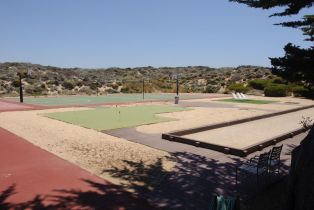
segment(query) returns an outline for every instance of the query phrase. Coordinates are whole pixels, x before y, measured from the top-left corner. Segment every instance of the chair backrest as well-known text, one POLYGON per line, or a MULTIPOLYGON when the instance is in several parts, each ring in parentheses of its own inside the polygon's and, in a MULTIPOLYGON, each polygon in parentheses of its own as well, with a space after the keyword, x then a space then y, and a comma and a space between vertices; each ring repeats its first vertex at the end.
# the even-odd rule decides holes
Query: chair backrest
POLYGON ((243 99, 246 99, 247 98, 246 95, 245 95, 242 93, 239 94, 241 95, 243 99))
POLYGON ((236 94, 239 99, 242 99, 242 96, 237 92, 236 94))
POLYGON ((232 93, 232 95, 234 99, 238 99, 237 95, 234 93, 232 93))
POLYGON ((268 164, 270 153, 270 151, 265 153, 260 154, 260 155, 258 159, 257 168, 259 173, 262 173, 267 172, 268 168, 268 164))
POLYGON ((283 145, 279 145, 281 146, 274 147, 272 148, 271 153, 269 159, 272 160, 280 160, 280 157, 283 145))

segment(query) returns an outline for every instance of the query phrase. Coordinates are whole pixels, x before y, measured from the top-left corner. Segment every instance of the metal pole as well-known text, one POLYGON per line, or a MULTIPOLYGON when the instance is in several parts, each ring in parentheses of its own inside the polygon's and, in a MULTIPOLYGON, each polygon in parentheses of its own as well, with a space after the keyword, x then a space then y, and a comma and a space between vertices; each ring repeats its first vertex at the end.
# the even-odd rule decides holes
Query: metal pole
POLYGON ((176 86, 177 93, 177 97, 179 94, 179 85, 178 78, 177 76, 176 84, 177 88, 176 86))
POLYGON ((19 85, 20 99, 20 103, 23 103, 23 92, 22 81, 22 77, 21 73, 17 74, 19 75, 19 79, 20 87, 19 85))
POLYGON ((145 86, 145 82, 143 78, 142 85, 142 92, 143 100, 144 100, 145 86))

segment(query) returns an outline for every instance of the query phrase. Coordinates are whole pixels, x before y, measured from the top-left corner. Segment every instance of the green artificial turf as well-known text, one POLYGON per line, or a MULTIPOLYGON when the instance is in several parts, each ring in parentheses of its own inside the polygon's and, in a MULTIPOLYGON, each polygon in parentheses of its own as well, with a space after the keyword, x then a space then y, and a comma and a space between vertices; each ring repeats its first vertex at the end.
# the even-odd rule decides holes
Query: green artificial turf
POLYGON ((268 104, 276 102, 277 101, 261 100, 245 99, 224 99, 222 100, 218 100, 221 101, 227 102, 242 103, 257 104, 268 104))
POLYGON ((174 120, 174 119, 156 116, 156 114, 161 113, 182 111, 190 109, 182 107, 167 105, 144 105, 140 106, 120 107, 103 108, 99 108, 91 110, 63 112, 53 113, 44 114, 44 116, 54 119, 77 125, 88 128, 94 129, 99 131, 104 130, 109 130, 121 128, 132 127, 139 126, 140 125, 156 123, 174 120))
MULTIPOLYGON (((48 106, 52 106, 75 105, 93 104, 102 103, 115 103, 136 102, 143 101, 143 95, 141 94, 107 94, 109 95, 91 96, 70 96, 48 97, 24 97, 24 101, 26 104, 30 104, 48 106)), ((144 101, 168 100, 174 100, 175 94, 151 93, 146 93, 144 96, 145 97, 144 101)), ((202 98, 202 96, 195 94, 196 95, 188 94, 181 94, 180 97, 181 99, 185 99, 202 98)), ((18 101, 20 98, 11 98, 8 100, 18 101)))

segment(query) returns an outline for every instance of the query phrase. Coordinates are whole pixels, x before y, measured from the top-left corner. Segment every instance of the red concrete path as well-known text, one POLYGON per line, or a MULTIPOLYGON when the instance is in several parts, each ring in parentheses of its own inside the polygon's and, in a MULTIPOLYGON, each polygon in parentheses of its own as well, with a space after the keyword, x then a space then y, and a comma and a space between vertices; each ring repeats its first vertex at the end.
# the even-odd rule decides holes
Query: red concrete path
POLYGON ((30 110, 39 108, 39 106, 27 104, 22 104, 20 103, 7 100, 0 99, 0 112, 11 111, 17 111, 30 110))
POLYGON ((54 155, 35 146, 23 139, 1 128, 0 129, 0 209, 15 209, 20 208, 24 209, 29 208, 31 209, 40 206, 40 210, 48 206, 53 208, 72 209, 74 208, 83 209, 152 209, 145 202, 126 192, 118 186, 111 184, 100 178, 54 155), (38 199, 34 198, 39 195, 38 199))

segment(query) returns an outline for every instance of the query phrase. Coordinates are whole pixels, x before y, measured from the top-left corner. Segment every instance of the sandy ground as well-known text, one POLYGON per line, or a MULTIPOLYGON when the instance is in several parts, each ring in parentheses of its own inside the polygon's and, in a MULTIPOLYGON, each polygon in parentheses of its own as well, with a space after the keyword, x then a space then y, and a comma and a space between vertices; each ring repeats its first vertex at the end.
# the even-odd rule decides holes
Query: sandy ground
POLYGON ((168 161, 169 154, 143 145, 134 143, 99 132, 59 121, 40 116, 41 113, 57 112, 79 110, 85 110, 89 108, 63 108, 61 109, 54 109, 46 110, 10 112, 0 113, 0 126, 8 130, 38 146, 60 157, 78 165, 85 169, 110 181, 117 184, 122 184, 125 180, 114 178, 107 173, 103 173, 104 170, 116 169, 121 170, 125 168, 132 169, 125 161, 130 161, 147 165, 154 164, 160 159, 165 170, 170 170, 174 166, 173 162, 168 161))
POLYGON ((288 97, 282 98, 259 97, 257 96, 252 97, 248 97, 252 99, 268 100, 279 101, 271 104, 260 104, 258 105, 254 104, 234 103, 217 101, 217 99, 205 99, 185 100, 192 102, 222 103, 227 104, 235 106, 231 108, 221 108, 199 107, 193 107, 193 110, 179 112, 159 114, 160 116, 173 118, 178 120, 168 122, 139 126, 136 129, 137 131, 148 134, 165 133, 197 127, 213 124, 256 116, 274 112, 282 111, 299 107, 314 104, 314 101, 305 99, 293 98, 288 97))
POLYGON ((287 114, 264 119, 254 121, 250 122, 222 128, 201 132, 196 133, 188 135, 184 135, 183 137, 209 143, 216 144, 228 147, 229 146, 236 148, 243 149, 251 145, 257 144, 273 137, 282 135, 289 132, 302 127, 300 123, 302 116, 307 117, 314 119, 314 108, 290 113, 287 114))

